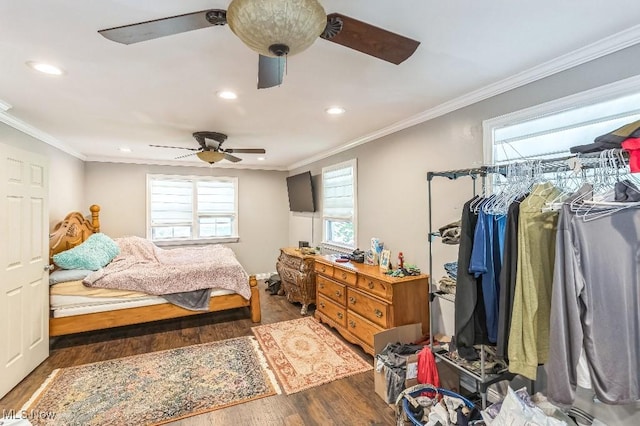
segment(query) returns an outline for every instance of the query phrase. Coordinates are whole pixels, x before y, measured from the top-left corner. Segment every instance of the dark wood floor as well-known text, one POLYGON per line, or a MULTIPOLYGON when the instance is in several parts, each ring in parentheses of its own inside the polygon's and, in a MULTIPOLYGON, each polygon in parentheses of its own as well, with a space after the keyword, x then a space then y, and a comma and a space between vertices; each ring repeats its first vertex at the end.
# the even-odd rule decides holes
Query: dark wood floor
MULTIPOLYGON (((251 327, 255 325, 250 321, 248 307, 220 313, 207 314, 180 320, 170 320, 139 326, 123 327, 115 330, 95 332, 63 337, 53 341, 50 356, 15 388, 0 401, 0 410, 19 410, 54 369, 117 358, 126 356, 243 336, 252 336, 251 327)), ((188 426, 226 425, 394 425, 395 414, 374 391, 373 371, 360 374, 288 396, 284 394, 261 399, 178 421, 172 424, 188 426)), ((260 282, 260 290, 263 324, 272 323, 300 317, 300 305, 290 303, 282 296, 272 296, 264 290, 264 283, 260 282)), ((372 362, 372 357, 365 353, 357 346, 352 346, 367 362, 372 362)))

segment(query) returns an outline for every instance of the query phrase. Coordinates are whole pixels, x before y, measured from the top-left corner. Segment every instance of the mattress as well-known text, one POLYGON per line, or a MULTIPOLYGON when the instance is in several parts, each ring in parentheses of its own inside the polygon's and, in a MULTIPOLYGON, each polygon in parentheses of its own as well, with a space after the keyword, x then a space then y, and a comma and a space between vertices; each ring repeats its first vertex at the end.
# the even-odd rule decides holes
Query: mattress
MULTIPOLYGON (((56 284, 50 287, 50 308, 54 318, 101 312, 169 303, 164 298, 139 292, 107 289, 89 288, 83 285, 81 280, 56 284)), ((233 291, 222 289, 214 289, 211 293, 211 297, 235 293, 233 291)))

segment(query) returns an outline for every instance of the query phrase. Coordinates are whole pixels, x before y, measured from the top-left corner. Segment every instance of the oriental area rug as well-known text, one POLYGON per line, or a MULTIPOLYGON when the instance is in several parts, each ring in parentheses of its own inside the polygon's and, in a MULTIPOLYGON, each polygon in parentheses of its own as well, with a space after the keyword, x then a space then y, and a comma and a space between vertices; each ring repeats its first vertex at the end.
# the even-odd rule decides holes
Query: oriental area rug
POLYGON ((252 330, 284 390, 286 394, 291 394, 356 374, 372 370, 372 365, 364 360, 324 326, 310 316, 298 319, 253 327, 252 330))
POLYGON ((46 419, 34 417, 29 419, 35 425, 156 425, 281 393, 280 389, 255 339, 250 336, 134 356, 55 370, 43 385, 22 409, 29 413, 49 413, 46 419))

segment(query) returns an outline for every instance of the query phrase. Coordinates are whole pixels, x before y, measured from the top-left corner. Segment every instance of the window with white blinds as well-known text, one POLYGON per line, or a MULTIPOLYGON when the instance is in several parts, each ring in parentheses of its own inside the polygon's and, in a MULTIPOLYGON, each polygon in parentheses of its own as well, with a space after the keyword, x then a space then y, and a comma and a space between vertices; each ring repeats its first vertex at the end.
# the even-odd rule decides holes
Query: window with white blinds
POLYGON ((155 242, 202 242, 214 240, 222 242, 237 241, 238 237, 237 212, 237 178, 226 177, 177 176, 173 175, 147 175, 148 197, 148 216, 147 237, 155 242))
POLYGON ((356 228, 357 193, 356 186, 357 176, 356 159, 322 169, 323 219, 323 245, 336 246, 343 248, 356 248, 356 228))

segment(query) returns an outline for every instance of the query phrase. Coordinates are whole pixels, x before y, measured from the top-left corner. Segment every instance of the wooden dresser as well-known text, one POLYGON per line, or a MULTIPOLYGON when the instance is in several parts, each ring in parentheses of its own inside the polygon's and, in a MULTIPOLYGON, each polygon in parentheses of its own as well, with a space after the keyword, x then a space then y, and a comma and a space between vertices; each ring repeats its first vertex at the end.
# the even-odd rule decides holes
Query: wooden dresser
POLYGON ((314 255, 305 255, 301 253, 300 249, 294 248, 280 248, 280 255, 276 264, 276 270, 280 277, 285 296, 291 302, 298 302, 302 304, 301 314, 305 316, 309 304, 316 304, 316 285, 314 269, 314 255))
POLYGON ((379 267, 350 262, 346 263, 336 263, 333 256, 315 256, 315 264, 317 295, 317 307, 315 313, 316 318, 336 329, 349 342, 360 345, 367 353, 374 355, 373 336, 380 331, 397 326, 415 323, 422 323, 422 332, 427 335, 429 328, 428 275, 423 275, 400 278, 394 278, 380 272, 379 267))

